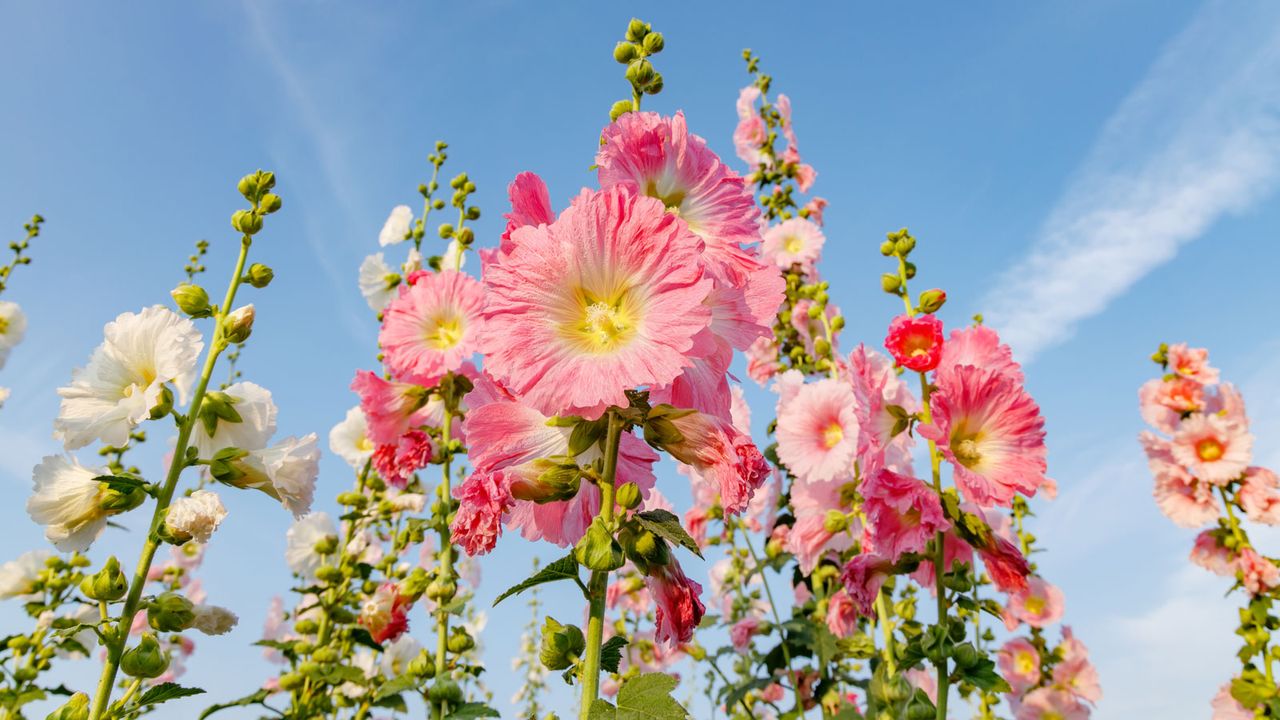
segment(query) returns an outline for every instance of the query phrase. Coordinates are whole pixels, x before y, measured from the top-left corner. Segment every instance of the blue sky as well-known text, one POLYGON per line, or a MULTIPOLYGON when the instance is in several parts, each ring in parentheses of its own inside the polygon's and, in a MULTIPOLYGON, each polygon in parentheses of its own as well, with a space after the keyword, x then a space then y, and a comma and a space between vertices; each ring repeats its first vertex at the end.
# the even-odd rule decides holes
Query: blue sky
MULTIPOLYGON (((1042 571, 1067 592, 1069 621, 1095 654, 1106 694, 1096 718, 1203 718, 1214 690, 1232 672, 1234 610, 1220 582, 1184 562, 1193 536, 1159 516, 1137 445, 1136 387, 1155 370, 1145 358, 1162 339, 1208 345, 1216 365, 1245 390, 1254 419, 1258 462, 1280 466, 1280 327, 1274 321, 1272 281, 1280 260, 1275 184, 1280 168, 1280 7, 1269 2, 1083 1, 1053 4, 897 6, 737 3, 733 5, 651 2, 636 11, 592 3, 136 3, 122 9, 60 3, 0 3, 1 117, 0 230, 16 237, 32 211, 48 217, 47 229, 4 296, 25 308, 31 327, 0 376, 14 394, 0 414, 1 557, 43 543, 23 509, 32 466, 57 447, 49 435, 60 386, 100 340, 102 325, 121 312, 165 301, 194 240, 211 240, 209 285, 220 285, 235 252, 228 216, 240 204, 234 181, 258 166, 276 171, 284 205, 254 247, 254 258, 276 268, 276 283, 253 296, 259 319, 241 368, 276 395, 282 434, 326 433, 353 401, 346 388, 355 369, 372 367, 377 328, 355 286, 356 270, 392 205, 415 202, 435 139, 450 142, 449 173, 466 169, 479 187, 479 242, 495 243, 507 182, 522 169, 542 173, 558 206, 594 178, 587 170, 608 106, 627 91, 610 49, 635 11, 665 33, 668 49, 656 60, 667 87, 648 107, 687 113, 691 127, 730 159, 736 90, 746 82, 740 51, 751 46, 794 105, 801 152, 820 172, 814 192, 829 199, 825 269, 849 322, 845 343, 878 344, 896 305, 878 289, 883 233, 907 224, 919 240, 920 283, 946 288, 951 299, 942 317, 954 325, 980 311, 1013 342, 1049 422, 1050 469, 1061 485, 1060 500, 1038 505, 1042 571)), ((204 572, 211 599, 239 611, 243 625, 229 637, 202 640, 187 677, 221 700, 247 692, 269 671, 252 642, 271 596, 286 589, 282 551, 289 515, 256 495, 223 493, 232 515, 210 548, 204 572)), ((515 687, 505 667, 526 611, 517 603, 490 615, 490 679, 501 707, 515 687)), ((512 539, 486 561, 482 599, 494 595, 542 549, 512 539)), ((350 482, 344 463, 324 458, 320 495, 330 498, 350 482)), ((132 559, 139 537, 118 532, 94 549, 132 559)), ((768 396, 753 391, 758 429, 767 421, 768 396)), ((688 495, 670 472, 662 481, 679 503, 688 495)), ((188 717, 178 706, 157 717, 188 717)))

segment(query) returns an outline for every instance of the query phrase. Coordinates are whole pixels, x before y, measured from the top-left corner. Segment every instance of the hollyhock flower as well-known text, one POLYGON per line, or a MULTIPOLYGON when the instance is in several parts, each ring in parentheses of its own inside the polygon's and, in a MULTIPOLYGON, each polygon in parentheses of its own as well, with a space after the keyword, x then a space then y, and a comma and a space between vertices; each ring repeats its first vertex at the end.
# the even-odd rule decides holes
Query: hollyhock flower
POLYGON ((745 653, 751 642, 752 637, 759 632, 763 623, 759 617, 749 616, 737 622, 731 626, 729 633, 732 646, 741 654, 745 653))
POLYGON ((884 582, 891 574, 893 563, 888 559, 874 554, 864 553, 854 557, 844 565, 841 577, 845 589, 857 612, 864 617, 874 617, 874 604, 884 582))
POLYGON ((819 197, 812 197, 802 209, 805 213, 805 217, 820 227, 823 225, 823 219, 825 210, 829 203, 826 199, 819 197))
POLYGON ((507 187, 512 211, 503 215, 507 223, 501 238, 501 251, 506 252, 511 250, 510 237, 515 229, 529 225, 535 226, 551 224, 556 219, 551 206, 548 189, 543 180, 533 172, 521 172, 507 187))
POLYGON ((1155 475, 1154 497, 1162 512, 1178 526, 1189 528, 1199 527, 1216 519, 1221 511, 1211 485, 1199 481, 1188 473, 1180 466, 1169 464, 1162 465, 1155 475))
POLYGON ((392 210, 379 234, 379 245, 384 247, 402 242, 408 238, 413 220, 412 210, 406 205, 398 205, 392 210))
POLYGON ((944 347, 942 323, 934 315, 927 314, 915 316, 903 315, 895 317, 891 323, 885 342, 885 346, 898 364, 908 370, 923 372, 931 371, 939 365, 944 347))
POLYGON ((847 591, 841 588, 829 597, 825 621, 828 628, 832 634, 839 638, 848 638, 857 632, 857 625, 858 609, 847 591))
POLYGON ((1070 692, 1050 687, 1044 687, 1033 690, 1024 697, 1015 714, 1015 720, 1089 720, 1090 710, 1078 700, 1070 692))
POLYGON ((235 613, 224 607, 198 604, 193 609, 195 616, 193 628, 203 634, 213 636, 226 634, 238 624, 238 618, 235 613))
POLYGON ((46 561, 54 555, 46 550, 31 550, 15 559, 0 565, 0 600, 25 597, 36 592, 40 573, 46 569, 46 561))
POLYGON ((433 457, 435 449, 431 439, 425 432, 418 430, 411 430, 401 435, 395 444, 377 446, 371 457, 372 463, 381 478, 394 488, 403 489, 416 471, 427 466, 433 457))
POLYGON ((1017 492, 1031 497, 1045 481, 1046 461, 1044 421, 1036 404, 1021 386, 1006 376, 990 370, 962 365, 951 373, 951 379, 932 395, 932 423, 918 426, 921 435, 936 442, 943 456, 953 464, 955 481, 967 499, 981 506, 994 505, 1009 506, 1017 492))
POLYGON ((765 123, 756 110, 755 103, 761 96, 761 91, 755 85, 741 88, 737 102, 737 112, 739 120, 733 135, 736 155, 754 169, 763 159, 761 148, 767 139, 767 131, 765 123))
POLYGON ((278 410, 269 391, 252 382, 242 381, 231 385, 221 392, 226 396, 241 420, 236 423, 219 417, 212 434, 204 422, 197 422, 191 434, 191 445, 197 448, 201 458, 211 458, 221 449, 233 447, 248 451, 264 449, 276 430, 278 410))
POLYGON ((1280 524, 1280 480, 1272 470, 1261 467, 1249 467, 1245 472, 1244 480, 1237 492, 1237 497, 1247 516, 1252 520, 1270 525, 1280 524))
POLYGON ((819 260, 825 241, 825 236, 818 225, 804 218, 791 218, 771 227, 765 232, 762 247, 763 256, 785 271, 798 264, 805 268, 811 267, 819 260))
POLYGON ((198 543, 206 543, 228 513, 216 493, 206 490, 197 490, 189 496, 176 499, 169 507, 164 521, 172 534, 178 537, 188 537, 198 543))
POLYGON ((1280 569, 1270 560, 1260 555, 1250 547, 1244 547, 1238 551, 1235 561, 1235 566, 1241 582, 1248 591, 1255 595, 1261 595, 1280 584, 1280 569))
POLYGON ((419 656, 423 648, 418 641, 408 634, 402 634, 382 650, 381 671, 386 678, 397 678, 406 674, 410 663, 419 656))
POLYGON ((1208 364, 1208 350, 1203 348, 1189 348, 1185 342, 1168 347, 1167 352, 1168 366, 1170 371, 1175 374, 1195 381, 1201 384, 1207 385, 1216 384, 1219 380, 1219 371, 1208 364))
POLYGON ((106 468, 93 469, 82 467, 76 459, 59 456, 47 456, 33 469, 34 491, 27 501, 26 510, 36 523, 46 526, 45 537, 63 552, 84 552, 102 532, 112 511, 101 507, 108 485, 96 481, 97 477, 111 474, 106 468))
POLYGON ((650 575, 646 576, 646 584, 656 603, 656 616, 655 639, 657 643, 670 645, 688 643, 692 638, 693 630, 698 626, 706 609, 699 598, 702 589, 700 585, 686 576, 677 560, 673 557, 667 565, 651 566, 650 575))
POLYGON ((1023 374, 1019 365, 1012 357, 1012 352, 1008 345, 1002 343, 996 331, 985 325, 974 325, 952 331, 948 339, 942 346, 942 352, 937 369, 939 379, 959 366, 968 365, 994 371, 1009 377, 1015 382, 1020 384, 1023 380, 1023 374))
POLYGON ((26 318, 17 303, 6 301, 0 301, 0 368, 3 368, 12 349, 18 345, 24 337, 27 324, 26 318))
POLYGON ((315 432, 301 438, 291 436, 268 448, 252 451, 244 457, 233 462, 234 467, 241 472, 241 476, 228 483, 236 487, 260 490, 279 502, 297 518, 307 514, 313 502, 316 482, 319 472, 320 451, 317 445, 317 437, 315 432))
POLYGON ((1205 409, 1205 399, 1204 386, 1190 379, 1177 377, 1169 380, 1161 379, 1152 379, 1140 387, 1139 395, 1142 418, 1157 429, 1170 434, 1175 432, 1184 413, 1198 412, 1205 409))
POLYGON ((745 352, 747 364, 747 376, 762 386, 783 369, 778 356, 778 346, 773 337, 760 337, 745 352))
POLYGON ((1044 628, 1061 619, 1064 608, 1064 597, 1060 589, 1037 576, 1033 576, 1027 579, 1026 589, 1011 593, 1004 613, 1006 626, 1011 630, 1015 629, 1020 621, 1034 627, 1044 628))
POLYGON ((502 470, 494 473, 473 472, 463 484, 454 489, 453 495, 461 504, 450 527, 454 542, 458 543, 466 553, 473 556, 487 553, 493 549, 502 529, 502 519, 514 502, 502 470))
POLYGON ((1211 720, 1252 720, 1256 717, 1254 712, 1247 709, 1231 695, 1231 682, 1227 682, 1220 687, 1211 702, 1213 713, 1211 720))
POLYGON ((853 390, 845 383, 834 379, 827 378, 804 385, 779 413, 777 422, 778 456, 794 475, 805 480, 818 482, 848 477, 852 473, 859 432, 853 390))
POLYGON ((1038 684, 1041 677, 1039 652, 1026 638, 1018 637, 1007 641, 997 653, 997 660, 1000 676, 1006 680, 1016 693, 1021 693, 1038 684))
POLYGON ((1027 561, 1017 546, 1002 537, 993 537, 987 547, 977 549, 990 577, 997 588, 1003 592, 1021 593, 1027 589, 1027 577, 1030 571, 1027 561))
POLYGON ((819 561, 829 552, 842 552, 851 547, 860 528, 853 526, 836 532, 828 522, 828 514, 834 511, 842 516, 851 509, 854 484, 833 481, 821 482, 797 481, 792 486, 791 499, 796 519, 785 540, 786 549, 796 556, 801 572, 807 575, 813 571, 819 561))
POLYGON ((367 421, 360 406, 349 408, 344 419, 332 428, 329 435, 329 445, 331 452, 339 456, 357 471, 361 470, 371 457, 375 446, 367 434, 367 421))
POLYGON ((663 443, 662 447, 678 461, 692 467, 702 478, 714 482, 719 487, 721 504, 727 514, 739 514, 746 508, 756 490, 764 483, 770 472, 769 465, 749 438, 718 418, 696 412, 667 416, 667 420, 680 434, 680 441, 663 443))
POLYGON ((317 544, 323 541, 336 541, 338 537, 338 530, 332 518, 326 512, 314 512, 294 522, 286 534, 286 561, 293 573, 307 579, 313 579, 320 566, 324 564, 324 558, 316 549, 317 544))
POLYGON ((924 669, 918 668, 914 668, 907 671, 903 674, 912 687, 923 691, 930 700, 936 704, 937 700, 937 681, 936 674, 924 669))
MULTIPOLYGON (((947 572, 953 570, 958 562, 972 565, 974 552, 972 546, 958 536, 953 530, 944 534, 944 567, 947 572)), ((916 571, 911 574, 911 578, 922 587, 927 589, 936 597, 936 575, 933 562, 926 558, 922 559, 916 571)))
POLYGON ((1235 568, 1231 552, 1219 543, 1214 531, 1204 530, 1197 536, 1189 557, 1192 562, 1218 575, 1229 577, 1235 575, 1235 568))
POLYGON ((1171 451, 1175 460, 1185 466, 1201 480, 1218 485, 1224 485, 1240 476, 1249 465, 1254 437, 1243 428, 1229 423, 1218 416, 1196 413, 1184 419, 1172 439, 1171 451))
POLYGON ((802 163, 798 163, 795 168, 795 179, 799 190, 803 193, 807 193, 811 188, 818 174, 815 168, 808 164, 802 163))
POLYGON ((114 446, 125 446, 129 441, 129 434, 137 424, 149 417, 152 408, 160 404, 165 383, 172 383, 180 402, 184 404, 195 376, 197 358, 203 348, 202 336, 191 321, 158 304, 136 313, 123 313, 104 327, 104 342, 94 350, 87 366, 73 371, 71 384, 57 389, 62 400, 58 416, 54 423, 54 435, 69 450, 80 448, 95 440, 114 446))
POLYGON ((457 370, 476 351, 476 338, 482 321, 480 315, 484 300, 483 287, 469 275, 453 271, 443 271, 423 278, 404 291, 386 307, 379 339, 388 369, 398 379, 427 387, 434 386, 445 373, 457 370))
POLYGON ((397 639, 408 629, 407 611, 412 603, 399 594, 397 584, 388 582, 379 586, 371 596, 363 603, 358 619, 359 624, 368 630, 374 641, 380 644, 397 639))
POLYGON ((415 426, 423 424, 423 409, 428 398, 423 388, 413 384, 388 381, 369 371, 358 371, 350 387, 361 397, 360 406, 366 418, 368 438, 377 444, 395 445, 400 436, 415 426))
POLYGON ((860 490, 864 498, 863 508, 877 552, 895 561, 905 553, 920 552, 937 533, 950 528, 936 493, 920 480, 885 469, 881 469, 863 479, 860 490))
POLYGON ((786 143, 785 151, 789 153, 798 160, 798 143, 792 121, 791 102, 788 95, 780 94, 776 97, 775 106, 778 111, 781 127, 786 143))
POLYGON ((398 288, 402 281, 402 276, 386 263, 382 252, 366 256, 360 265, 358 284, 362 295, 373 312, 382 312, 391 301, 397 296, 398 288))
POLYGON ((1075 637, 1070 627, 1064 626, 1062 630, 1063 639, 1058 648, 1064 659, 1054 668, 1053 677, 1055 685, 1065 688, 1080 698, 1093 703, 1099 702, 1102 697, 1102 691, 1097 670, 1089 660, 1086 646, 1075 637))
POLYGON ((1222 383, 1214 388, 1215 392, 1205 396, 1205 414, 1216 416, 1225 421, 1227 425, 1242 432, 1247 430, 1249 424, 1246 412, 1244 399, 1240 392, 1230 383, 1222 383))
POLYGON ((483 271, 487 297, 479 343, 486 356, 486 370, 525 402, 547 414, 578 413, 598 417, 608 405, 627 406, 625 389, 671 383, 692 361, 695 336, 710 323, 710 310, 702 303, 711 289, 698 261, 700 243, 675 216, 668 214, 660 201, 635 195, 623 187, 616 187, 575 202, 552 225, 520 228, 511 235, 515 246, 509 254, 495 258, 483 271))

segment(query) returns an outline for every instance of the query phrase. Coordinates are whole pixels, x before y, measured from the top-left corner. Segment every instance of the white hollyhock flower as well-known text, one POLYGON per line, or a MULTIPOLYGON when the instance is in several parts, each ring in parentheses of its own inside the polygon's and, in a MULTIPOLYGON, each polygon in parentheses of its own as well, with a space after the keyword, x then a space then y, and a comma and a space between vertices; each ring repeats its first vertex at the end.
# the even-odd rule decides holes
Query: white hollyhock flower
POLYGON ((203 421, 197 421, 191 435, 191 444, 197 448, 201 458, 210 458, 221 449, 233 447, 248 451, 264 449, 276 430, 277 409, 268 390, 252 382, 242 381, 231 385, 221 392, 232 399, 232 407, 242 420, 236 423, 219 417, 212 436, 203 421))
POLYGON ((317 543, 327 538, 338 539, 338 529, 330 515, 324 512, 314 512, 295 522, 287 532, 285 557, 288 565, 295 574, 308 579, 313 578, 317 570, 323 563, 323 557, 315 550, 317 543))
POLYGON ((74 370, 71 384, 57 390, 62 400, 53 435, 68 449, 79 449, 96 439, 113 446, 125 446, 131 430, 149 415, 152 408, 159 404, 164 383, 173 383, 180 402, 185 402, 195 376, 197 359, 203 347, 203 339, 193 323, 158 304, 136 313, 123 313, 104 327, 104 342, 94 350, 87 366, 74 370))
POLYGON ((422 645, 416 640, 406 633, 402 635, 389 645, 384 648, 381 664, 383 675, 389 678, 399 677, 407 672, 408 665, 418 656, 422 649, 422 645))
POLYGON ((466 259, 459 242, 455 239, 450 241, 444 254, 441 259, 441 269, 459 271, 465 266, 466 259))
MULTIPOLYGON (((361 671, 365 679, 371 679, 377 676, 377 660, 371 650, 361 648, 356 651, 354 656, 351 660, 351 666, 361 671)), ((356 699, 363 697, 367 692, 366 688, 360 684, 349 681, 338 687, 338 691, 349 698, 356 699)))
POLYGON ((268 493, 279 500, 297 518, 309 512, 314 498, 315 486, 319 471, 320 452, 317 446, 317 437, 314 432, 301 438, 289 437, 271 447, 250 454, 250 460, 257 462, 270 481, 271 489, 268 493))
POLYGON ((344 419, 332 428, 329 435, 329 446, 332 452, 341 457, 354 469, 358 471, 362 469, 373 453, 374 443, 367 437, 367 419, 360 407, 356 406, 348 410, 344 419))
POLYGON ((192 608, 195 616, 192 627, 200 632, 211 636, 225 634, 235 627, 238 622, 238 617, 231 611, 223 607, 199 604, 192 608))
POLYGON ((344 552, 347 556, 356 558, 358 562, 370 565, 376 565, 384 555, 384 548, 373 531, 367 528, 353 536, 346 546, 344 552))
POLYGON ((10 351, 21 342, 25 334, 27 323, 25 316, 16 302, 0 301, 0 369, 5 365, 10 351))
POLYGON ((379 234, 379 244, 384 247, 402 242, 407 239, 413 219, 412 210, 406 205, 399 205, 392 210, 379 234))
POLYGON ((192 495, 175 500, 167 511, 165 523, 176 536, 188 536, 197 543, 206 543, 228 513, 216 493, 206 490, 197 490, 192 495))
POLYGON ((409 249, 405 262, 403 264, 403 272, 405 277, 412 273, 422 269, 423 265, 423 257, 420 251, 416 247, 409 249))
POLYGON ((426 499, 425 495, 419 493, 397 492, 392 492, 395 488, 388 488, 386 495, 387 500, 396 512, 405 512, 420 513, 424 510, 426 499))
POLYGON ((60 550, 65 552, 86 551, 105 527, 110 513, 99 506, 107 486, 95 479, 108 471, 84 468, 76 459, 62 456, 47 456, 34 468, 33 475, 35 489, 27 504, 27 511, 34 521, 46 527, 46 537, 60 550))
POLYGON ((46 568, 46 561, 54 555, 46 550, 33 550, 25 553, 14 560, 9 561, 0 566, 0 600, 27 596, 35 593, 40 572, 46 568))
POLYGON ((376 312, 381 312, 397 295, 397 287, 401 281, 401 276, 392 269, 386 262, 381 252, 366 257, 361 264, 359 271, 359 286, 362 294, 370 308, 376 312))

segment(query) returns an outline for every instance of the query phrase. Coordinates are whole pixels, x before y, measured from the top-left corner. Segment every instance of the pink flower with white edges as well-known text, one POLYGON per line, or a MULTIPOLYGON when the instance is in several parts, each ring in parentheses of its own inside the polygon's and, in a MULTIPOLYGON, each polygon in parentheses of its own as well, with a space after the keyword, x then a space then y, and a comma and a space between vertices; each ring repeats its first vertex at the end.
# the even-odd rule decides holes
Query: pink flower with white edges
POLYGON ((1254 437, 1245 428, 1230 423, 1219 416, 1196 413, 1185 418, 1172 438, 1171 451, 1175 460, 1186 467, 1200 479, 1218 485, 1224 485, 1239 477, 1249 465, 1254 437))
POLYGON ((894 318, 889 327, 888 334, 885 340, 885 346, 898 364, 908 370, 920 372, 930 371, 937 367, 941 361, 944 344, 942 322, 931 314, 912 316, 903 314, 894 318))
POLYGON ((843 584, 858 613, 866 617, 874 617, 874 605, 883 584, 890 574, 893 567, 892 561, 877 555, 864 553, 856 556, 846 563, 841 574, 843 584))
POLYGON ((1090 713, 1088 707, 1083 704, 1070 692, 1051 687, 1043 687, 1031 691, 1022 700, 1015 714, 1015 720, 1088 720, 1090 713))
POLYGON ((1219 380, 1219 371, 1208 364, 1208 350, 1204 348, 1189 348, 1185 342, 1167 347, 1167 353, 1168 368, 1173 373, 1205 385, 1216 384, 1219 380))
POLYGON ((1044 421, 1036 404, 1022 386, 1006 376, 993 371, 969 366, 960 366, 951 373, 932 396, 932 423, 918 426, 921 435, 936 442, 943 456, 953 464, 955 481, 967 499, 981 506, 996 505, 1009 506, 1017 493, 1032 497, 1045 480, 1047 450, 1044 443, 1044 421))
POLYGON ((350 387, 360 396, 360 405, 366 417, 368 438, 377 444, 386 445, 397 444, 401 435, 424 422, 422 411, 428 398, 422 388, 413 384, 388 381, 369 371, 358 371, 350 387))
POLYGON ((552 209, 546 184, 539 176, 531 172, 522 172, 516 176, 508 186, 508 195, 512 210, 503 216, 507 223, 501 238, 501 252, 509 252, 511 248, 510 238, 515 229, 529 225, 536 226, 554 223, 555 215, 552 209))
POLYGON ((1038 576, 1034 576, 1027 579, 1027 586, 1024 590, 1010 594, 1004 613, 1006 626, 1011 630, 1016 628, 1020 621, 1033 627, 1044 628, 1061 619, 1064 609, 1064 598, 1061 590, 1038 576))
POLYGON ((448 372, 457 370, 476 350, 476 338, 482 322, 480 313, 485 300, 481 284, 471 276, 448 269, 437 274, 429 274, 401 292, 385 309, 379 344, 384 349, 386 366, 397 379, 427 387, 433 386, 448 372))
POLYGON ((863 508, 877 551, 895 561, 905 553, 921 552, 936 533, 950 528, 936 493, 919 479, 885 469, 881 469, 863 479, 860 490, 864 498, 863 508))
POLYGON ((686 576, 677 560, 673 557, 667 565, 651 566, 650 575, 646 577, 646 583, 656 603, 656 619, 655 642, 668 645, 687 643, 692 639, 693 631, 701 621, 706 608, 699 599, 702 589, 700 585, 686 576))
POLYGON ((997 661, 1000 676, 1006 680, 1016 693, 1021 693, 1039 683, 1041 677, 1039 652, 1026 638, 1018 637, 1007 641, 997 653, 997 661))
POLYGON ((1220 511, 1220 506, 1211 485, 1198 480, 1179 466, 1170 464, 1163 464, 1155 474, 1155 484, 1153 493, 1157 504, 1162 512, 1178 526, 1189 528, 1199 527, 1216 519, 1220 511))
POLYGON ((1214 531, 1204 530, 1196 538, 1189 559, 1195 564, 1218 575, 1229 577, 1235 575, 1235 568, 1231 552, 1219 543, 1214 531))
POLYGON ((358 620, 360 624, 367 629, 375 642, 382 643, 395 640, 406 632, 408 628, 407 611, 412 603, 398 593, 398 586, 394 583, 384 583, 363 603, 358 620))
POLYGON ((1250 547, 1244 547, 1239 550, 1234 562, 1240 581, 1249 592, 1255 595, 1261 595, 1280 584, 1280 569, 1269 559, 1260 555, 1250 547))
POLYGON ((1271 525, 1280 524, 1280 478, 1269 469, 1261 467, 1249 467, 1245 473, 1244 481, 1237 490, 1237 497, 1247 516, 1253 521, 1271 525))
POLYGON ((805 268, 811 267, 819 260, 825 241, 825 235, 817 224, 806 219, 797 217, 786 220, 771 227, 765 232, 762 248, 763 256, 783 270, 790 269, 795 263, 805 268))
POLYGON ((985 325, 975 325, 952 331, 943 348, 937 371, 939 376, 945 375, 957 367, 969 365, 994 371, 1009 377, 1019 384, 1024 380, 1020 365, 1013 359, 1011 348, 1001 342, 996 331, 985 325))
POLYGON ((1255 720, 1255 712, 1247 709, 1231 695, 1231 682, 1227 682, 1220 687, 1211 702, 1212 715, 1211 720, 1255 720))
POLYGON ((597 417, 609 406, 627 406, 626 389, 671 383, 696 357, 694 338, 710 323, 710 312, 704 302, 712 286, 699 264, 702 242, 657 200, 636 195, 624 185, 580 197, 551 225, 518 227, 512 234, 512 252, 492 258, 484 269, 486 304, 480 338, 487 372, 525 402, 547 414, 580 414, 597 417))
POLYGON ((780 411, 777 419, 778 456, 796 477, 809 481, 819 482, 850 477, 853 471, 853 463, 859 436, 859 426, 855 409, 855 399, 852 389, 845 383, 835 379, 827 378, 804 385, 780 411))
POLYGON ((857 624, 858 610, 848 592, 842 588, 829 597, 825 621, 828 628, 832 634, 839 638, 848 638, 857 632, 857 624))
POLYGON ((502 471, 490 473, 474 472, 460 485, 453 490, 453 496, 460 504, 450 528, 453 540, 469 555, 475 556, 488 553, 493 549, 502 531, 502 520, 514 502, 502 471))

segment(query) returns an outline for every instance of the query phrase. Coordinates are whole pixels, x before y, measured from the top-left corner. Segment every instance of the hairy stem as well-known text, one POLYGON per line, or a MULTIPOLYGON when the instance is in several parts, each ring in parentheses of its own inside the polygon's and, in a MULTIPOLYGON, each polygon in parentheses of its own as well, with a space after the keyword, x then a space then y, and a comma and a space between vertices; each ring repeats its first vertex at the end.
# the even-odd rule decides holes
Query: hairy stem
MULTIPOLYGON (((609 572, 602 570, 593 570, 588 585, 589 613, 582 670, 582 698, 579 716, 583 720, 588 718, 591 706, 598 696, 600 667, 606 596, 609 572)), ((608 414, 608 425, 604 451, 604 474, 600 484, 601 499, 599 516, 611 531, 614 518, 614 504, 615 482, 620 439, 624 423, 612 408, 608 414)))

